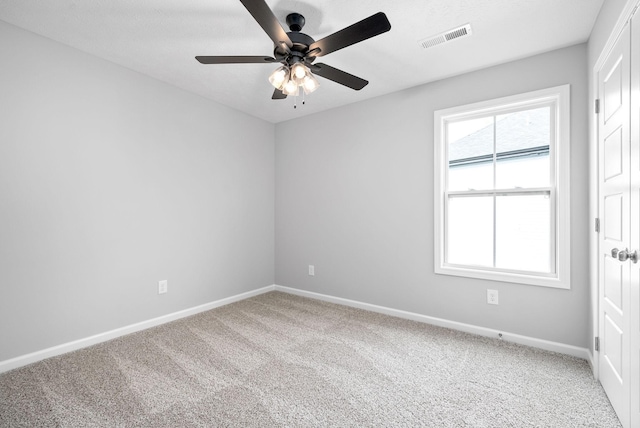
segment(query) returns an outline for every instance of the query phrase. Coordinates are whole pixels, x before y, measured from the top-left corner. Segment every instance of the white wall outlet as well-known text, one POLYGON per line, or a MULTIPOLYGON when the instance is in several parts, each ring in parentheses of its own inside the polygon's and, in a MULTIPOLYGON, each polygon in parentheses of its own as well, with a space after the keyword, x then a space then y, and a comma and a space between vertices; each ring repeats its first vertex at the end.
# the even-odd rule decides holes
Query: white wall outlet
POLYGON ((489 304, 498 305, 499 303, 499 297, 498 290, 487 289, 487 303, 489 304))
POLYGON ((308 275, 310 276, 314 276, 315 274, 315 269, 314 265, 309 265, 308 268, 308 275))
POLYGON ((168 280, 162 280, 158 282, 158 294, 163 294, 167 293, 168 289, 168 280))

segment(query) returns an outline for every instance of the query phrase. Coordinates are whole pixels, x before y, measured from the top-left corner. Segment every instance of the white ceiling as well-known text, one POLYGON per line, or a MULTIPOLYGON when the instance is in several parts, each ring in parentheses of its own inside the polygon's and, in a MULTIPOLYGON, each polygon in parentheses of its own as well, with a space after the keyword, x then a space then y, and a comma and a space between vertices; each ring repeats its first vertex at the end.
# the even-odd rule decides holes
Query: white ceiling
POLYGON ((587 41, 603 0, 373 0, 363 1, 317 0, 265 0, 286 29, 285 18, 289 12, 298 12, 306 17, 306 25, 302 31, 317 40, 380 11, 385 12, 392 26, 389 32, 322 57, 322 62, 368 80, 370 84, 358 92, 319 77, 321 88, 306 98, 306 105, 294 109, 291 97, 285 100, 270 100, 273 90, 266 78, 277 64, 202 65, 193 58, 197 55, 273 55, 273 43, 238 0, 1 0, 0 5, 0 20, 10 23, 247 113, 274 123, 348 104, 489 66, 587 41), (429 49, 422 48, 417 41, 467 23, 471 23, 473 34, 429 49))

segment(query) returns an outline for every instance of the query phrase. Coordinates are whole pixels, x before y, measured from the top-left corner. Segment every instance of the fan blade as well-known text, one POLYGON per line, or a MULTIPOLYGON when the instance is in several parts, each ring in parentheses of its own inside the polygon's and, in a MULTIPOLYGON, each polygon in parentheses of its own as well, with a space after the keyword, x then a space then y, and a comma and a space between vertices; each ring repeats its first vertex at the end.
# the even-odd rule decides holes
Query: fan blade
POLYGON ((316 56, 322 56, 386 32, 390 30, 391 26, 386 16, 382 11, 365 19, 317 41, 309 46, 309 51, 320 47, 320 52, 316 56))
POLYGON ((269 63, 278 62, 275 58, 263 56, 195 56, 196 60, 203 64, 223 64, 246 63, 269 63))
POLYGON ((286 99, 287 97, 288 96, 281 91, 282 90, 276 89, 275 88, 273 95, 272 94, 272 99, 276 100, 281 99, 286 99))
POLYGON ((360 90, 370 82, 345 72, 322 63, 321 63, 311 65, 312 72, 317 75, 356 90, 360 90))
POLYGON ((241 2, 271 39, 278 47, 282 41, 290 48, 294 46, 286 32, 280 23, 264 0, 240 0, 241 2))

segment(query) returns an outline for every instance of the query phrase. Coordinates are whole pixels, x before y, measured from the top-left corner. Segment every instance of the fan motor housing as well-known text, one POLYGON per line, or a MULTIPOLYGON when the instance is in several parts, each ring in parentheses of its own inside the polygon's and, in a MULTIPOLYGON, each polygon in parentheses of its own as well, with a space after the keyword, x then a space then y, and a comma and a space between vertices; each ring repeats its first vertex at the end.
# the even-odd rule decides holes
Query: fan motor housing
MULTIPOLYGON (((291 48, 291 53, 283 52, 281 47, 276 45, 274 48, 274 55, 276 59, 281 60, 285 60, 289 55, 296 56, 304 57, 309 48, 309 46, 315 42, 315 40, 307 34, 295 31, 287 33, 293 45, 291 48)), ((308 61, 312 61, 316 58, 312 57, 307 59, 308 61)))
MULTIPOLYGON (((306 53, 308 52, 309 48, 315 41, 313 38, 306 34, 300 32, 305 24, 305 20, 304 16, 298 13, 289 13, 286 18, 286 22, 291 31, 287 33, 293 45, 290 49, 290 52, 284 51, 281 46, 275 45, 274 48, 274 57, 278 60, 290 64, 296 62, 305 58, 306 53)), ((307 62, 313 62, 316 57, 307 58, 307 62)))
POLYGON ((291 40, 294 45, 293 50, 299 50, 295 48, 298 46, 303 47, 305 50, 316 41, 313 38, 304 33, 298 32, 288 32, 287 34, 291 40))

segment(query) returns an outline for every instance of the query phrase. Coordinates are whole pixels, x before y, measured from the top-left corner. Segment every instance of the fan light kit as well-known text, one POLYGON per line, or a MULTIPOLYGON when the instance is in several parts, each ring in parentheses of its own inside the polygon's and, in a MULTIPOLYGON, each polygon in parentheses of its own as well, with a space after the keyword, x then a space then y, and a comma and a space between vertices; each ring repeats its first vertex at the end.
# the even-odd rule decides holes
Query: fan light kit
POLYGON ((306 20, 300 13, 290 13, 285 20, 291 31, 286 32, 264 0, 240 0, 245 7, 274 43, 274 57, 262 56, 195 56, 201 64, 273 63, 282 63, 279 67, 271 73, 268 80, 275 88, 272 99, 284 99, 288 96, 296 96, 301 92, 306 95, 315 91, 320 86, 315 74, 355 90, 359 90, 368 84, 368 81, 322 63, 313 64, 316 58, 360 42, 390 30, 391 26, 385 14, 380 12, 317 41, 301 32, 306 20))
POLYGON ((307 95, 313 92, 319 87, 319 83, 308 67, 301 63, 296 63, 290 69, 287 65, 283 65, 276 69, 269 77, 269 82, 278 90, 289 96, 297 96, 301 87, 305 95, 307 95))

